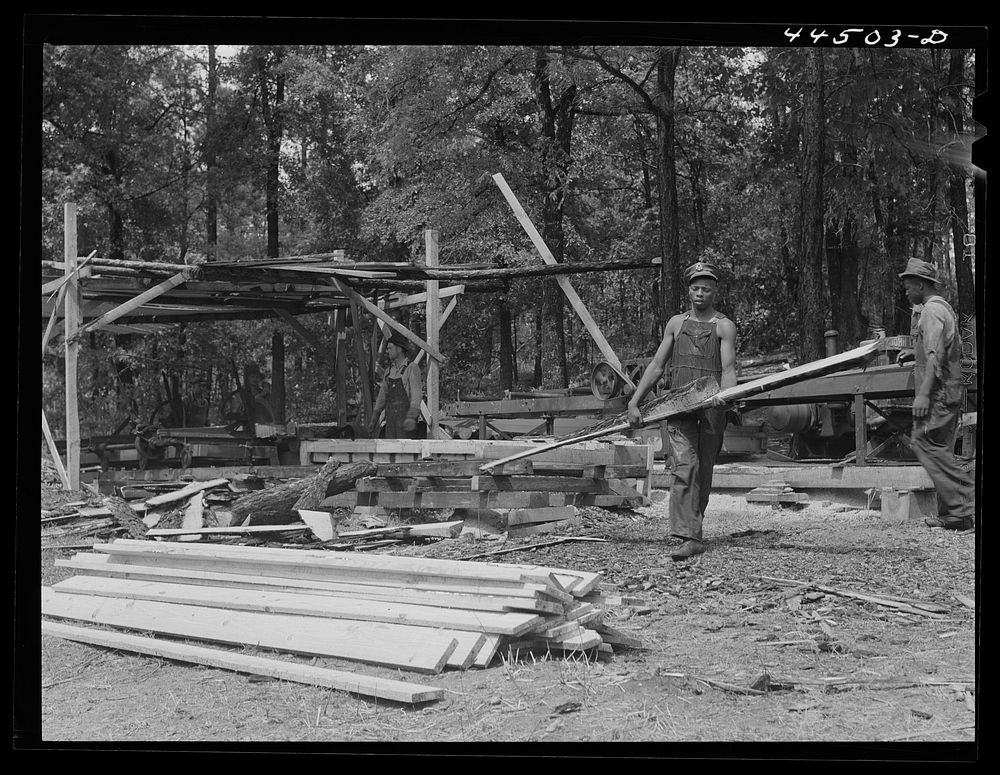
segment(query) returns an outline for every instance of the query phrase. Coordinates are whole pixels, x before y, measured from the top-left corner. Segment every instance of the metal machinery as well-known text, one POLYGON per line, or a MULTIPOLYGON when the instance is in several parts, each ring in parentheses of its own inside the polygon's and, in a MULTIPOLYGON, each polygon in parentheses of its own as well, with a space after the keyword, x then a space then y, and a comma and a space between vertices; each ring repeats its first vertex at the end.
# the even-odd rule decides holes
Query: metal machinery
MULTIPOLYGON (((899 352, 912 346, 911 336, 884 337, 879 354, 866 368, 850 370, 801 382, 755 396, 741 403, 745 422, 761 422, 771 436, 784 442, 784 450, 771 450, 772 455, 795 460, 818 459, 852 460, 860 465, 877 460, 915 461, 909 447, 909 436, 912 430, 912 402, 915 391, 913 366, 898 366, 895 359, 899 352)), ((978 398, 974 338, 963 336, 963 344, 971 344, 963 353, 963 378, 965 385, 965 418, 975 417, 978 398)), ((975 443, 972 433, 960 433, 956 440, 956 451, 966 457, 975 456, 975 443)), ((828 354, 836 353, 836 332, 831 330, 828 334, 828 354)), ((974 332, 974 320, 966 322, 974 332)))

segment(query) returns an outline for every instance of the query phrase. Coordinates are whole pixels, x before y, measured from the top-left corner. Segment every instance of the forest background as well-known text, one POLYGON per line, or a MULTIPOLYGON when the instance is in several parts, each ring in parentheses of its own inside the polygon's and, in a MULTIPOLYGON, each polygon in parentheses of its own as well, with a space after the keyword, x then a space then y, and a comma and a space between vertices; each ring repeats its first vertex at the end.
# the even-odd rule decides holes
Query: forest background
MULTIPOLYGON (((439 231, 441 264, 537 265, 541 260, 489 177, 501 172, 560 263, 662 258, 660 268, 572 274, 572 283, 622 360, 652 356, 666 320, 686 306, 681 270, 694 261, 711 261, 723 271, 718 307, 737 323, 739 356, 792 348, 803 361, 823 356, 825 330, 837 329, 844 348, 883 328, 888 335, 908 333, 910 312, 897 276, 911 255, 934 262, 943 278, 942 292, 966 321, 976 310, 973 168, 975 52, 969 49, 856 46, 441 45, 42 45, 40 260, 62 260, 64 202, 77 203, 80 255, 193 264, 344 251, 348 261, 423 261, 425 229, 439 231)), ((513 279, 498 291, 465 294, 442 331, 441 401, 584 383, 600 354, 552 277, 513 279)), ((144 416, 163 399, 163 370, 182 394, 232 390, 225 364, 255 362, 267 370, 273 332, 290 332, 279 319, 181 324, 148 336, 91 333, 79 357, 82 436, 108 433, 126 415, 144 416)), ((285 336, 287 417, 302 423, 336 417, 334 371, 295 336, 285 336)), ((42 405, 58 437, 64 419, 61 339, 54 340, 42 362, 42 405)), ((299 320, 334 351, 332 325, 325 312, 299 320)), ((421 335, 423 310, 413 306, 401 319, 421 335)))

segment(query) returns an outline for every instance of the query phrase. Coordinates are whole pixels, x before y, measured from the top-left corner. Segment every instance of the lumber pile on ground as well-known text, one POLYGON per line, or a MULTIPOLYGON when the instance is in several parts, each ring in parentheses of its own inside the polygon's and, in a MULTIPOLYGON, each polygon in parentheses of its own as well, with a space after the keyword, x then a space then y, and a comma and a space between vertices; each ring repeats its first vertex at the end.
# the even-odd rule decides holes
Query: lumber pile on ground
POLYGON ((78 574, 43 590, 42 616, 167 637, 342 659, 434 675, 444 670, 489 666, 499 651, 508 647, 540 649, 553 652, 612 651, 611 642, 634 647, 639 641, 604 625, 600 574, 540 566, 248 546, 187 544, 120 539, 55 563, 78 574))
MULTIPOLYGON (((423 459, 378 461, 376 475, 358 478, 356 513, 381 513, 393 509, 460 509, 473 516, 481 512, 502 512, 512 535, 525 535, 535 532, 549 532, 578 524, 577 507, 627 508, 648 504, 649 480, 651 473, 651 448, 640 445, 599 445, 594 448, 560 449, 544 456, 495 466, 486 475, 480 471, 483 461, 509 455, 512 450, 531 447, 491 442, 464 442, 467 458, 446 457, 450 452, 439 445, 437 452, 423 459)), ((369 453, 402 457, 406 451, 401 446, 399 453, 369 453)))

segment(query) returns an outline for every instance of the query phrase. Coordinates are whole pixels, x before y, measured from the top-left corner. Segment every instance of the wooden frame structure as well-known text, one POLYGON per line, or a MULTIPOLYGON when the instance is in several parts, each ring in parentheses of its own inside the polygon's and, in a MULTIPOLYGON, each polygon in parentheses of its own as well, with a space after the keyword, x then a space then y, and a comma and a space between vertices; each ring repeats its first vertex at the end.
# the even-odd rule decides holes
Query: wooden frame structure
MULTIPOLYGON (((66 428, 66 460, 63 464, 43 410, 42 431, 65 489, 79 489, 81 446, 77 391, 77 364, 83 335, 97 330, 126 334, 148 334, 174 323, 210 320, 273 319, 283 321, 326 362, 330 355, 298 319, 303 314, 330 312, 336 335, 333 358, 339 400, 345 398, 342 343, 347 309, 358 322, 362 309, 376 318, 373 334, 392 328, 418 347, 417 360, 429 355, 425 400, 420 407, 431 437, 438 438, 440 366, 447 360, 440 350, 440 330, 463 293, 499 291, 511 277, 554 276, 606 359, 618 371, 620 362, 565 275, 581 272, 656 267, 660 259, 565 265, 557 263, 500 173, 492 177, 543 259, 544 266, 506 269, 484 265, 439 265, 439 232, 425 230, 425 264, 345 261, 343 251, 251 261, 215 262, 191 265, 98 258, 94 253, 80 260, 77 247, 76 204, 64 204, 64 261, 43 261, 42 309, 44 328, 41 351, 45 355, 60 315, 64 321, 66 428), (422 302, 426 311, 426 341, 401 324, 388 311, 422 302), (364 294, 373 291, 380 299, 373 303, 364 294)), ((371 370, 362 340, 354 336, 366 419, 370 418, 374 395, 368 376, 371 370)), ((283 365, 283 343, 272 340, 272 360, 283 365)))

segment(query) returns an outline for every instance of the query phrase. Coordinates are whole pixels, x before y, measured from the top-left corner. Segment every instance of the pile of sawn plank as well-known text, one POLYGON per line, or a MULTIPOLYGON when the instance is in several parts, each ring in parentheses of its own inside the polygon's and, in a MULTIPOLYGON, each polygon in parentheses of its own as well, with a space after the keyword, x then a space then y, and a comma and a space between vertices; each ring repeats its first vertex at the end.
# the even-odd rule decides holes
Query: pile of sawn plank
MULTIPOLYGON (((452 668, 487 667, 502 649, 542 649, 558 652, 589 650, 612 651, 608 641, 627 646, 640 645, 604 623, 602 604, 614 599, 602 594, 598 573, 538 566, 232 545, 202 545, 120 539, 55 563, 79 574, 42 590, 42 615, 167 636, 358 661, 429 674, 452 668)), ((385 679, 370 681, 352 672, 336 688, 411 702, 437 698, 435 690, 422 686, 406 691, 394 686, 387 696, 385 679)), ((43 622, 43 632, 82 641, 110 645, 93 637, 102 630, 43 622)), ((200 659, 178 659, 230 667, 208 653, 200 659)), ((162 654, 128 640, 119 648, 162 654)), ((144 639, 163 648, 164 639, 144 639)))

